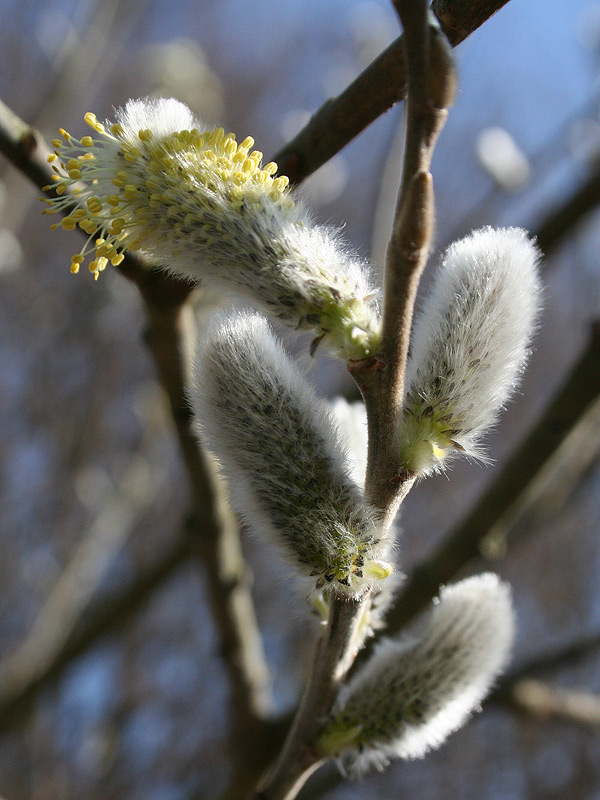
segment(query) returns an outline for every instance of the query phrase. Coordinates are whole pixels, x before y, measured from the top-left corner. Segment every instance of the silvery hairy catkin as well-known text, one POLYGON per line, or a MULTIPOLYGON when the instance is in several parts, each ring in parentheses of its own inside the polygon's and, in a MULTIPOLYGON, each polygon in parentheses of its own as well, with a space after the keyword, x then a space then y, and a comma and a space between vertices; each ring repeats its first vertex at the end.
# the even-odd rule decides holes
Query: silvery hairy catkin
POLYGON ((367 430, 367 419, 365 405, 361 400, 350 403, 343 397, 338 397, 330 404, 330 409, 346 450, 352 478, 361 488, 364 486, 367 464, 368 439, 367 430))
POLYGON ((371 658, 342 690, 318 740, 318 746, 322 755, 336 758, 341 769, 350 773, 359 772, 371 766, 383 767, 393 758, 415 759, 442 744, 450 733, 459 728, 479 705, 507 660, 514 636, 514 622, 509 586, 488 572, 443 589, 438 602, 430 611, 426 627, 417 636, 383 640, 371 658))
POLYGON ((388 546, 357 486, 350 479, 344 452, 326 403, 319 399, 273 335, 267 321, 259 314, 238 312, 219 320, 201 347, 196 363, 196 388, 192 394, 197 418, 212 448, 224 467, 235 507, 258 532, 267 534, 302 573, 317 578, 317 588, 327 587, 337 595, 356 597, 393 570, 386 560, 388 546))
POLYGON ((540 302, 540 287, 538 273, 539 251, 524 230, 514 228, 500 229, 484 228, 451 245, 445 255, 422 313, 415 322, 411 355, 407 366, 405 403, 400 433, 400 449, 404 466, 412 473, 423 474, 440 467, 449 455, 459 452, 472 456, 480 456, 479 438, 494 421, 495 415, 512 393, 523 369, 540 302))
POLYGON ((315 331, 314 347, 322 338, 344 358, 361 359, 375 352, 379 338, 378 314, 364 264, 348 250, 331 230, 313 225, 303 204, 290 188, 286 176, 276 177, 277 165, 273 162, 262 165, 262 153, 251 149, 255 141, 250 136, 237 144, 235 135, 222 129, 206 130, 185 105, 173 99, 130 101, 116 112, 116 123, 101 124, 91 112, 84 117, 94 133, 77 140, 62 128, 49 158, 55 172, 55 189, 60 197, 47 200, 46 214, 68 211, 61 224, 67 231, 79 226, 89 235, 88 241, 72 259, 71 270, 76 273, 89 253, 94 256, 88 266, 96 279, 109 262, 118 266, 126 249, 143 251, 154 263, 196 282, 204 281, 259 303, 265 311, 292 327, 315 331))

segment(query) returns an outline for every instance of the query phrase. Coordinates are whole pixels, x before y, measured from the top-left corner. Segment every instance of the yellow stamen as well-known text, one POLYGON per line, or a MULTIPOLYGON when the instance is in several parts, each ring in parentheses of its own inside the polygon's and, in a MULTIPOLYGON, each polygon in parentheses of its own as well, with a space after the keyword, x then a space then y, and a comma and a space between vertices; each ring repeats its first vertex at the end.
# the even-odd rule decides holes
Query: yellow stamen
POLYGON ((91 112, 87 112, 84 116, 84 119, 87 124, 98 133, 104 133, 105 129, 103 125, 99 123, 95 114, 91 112))

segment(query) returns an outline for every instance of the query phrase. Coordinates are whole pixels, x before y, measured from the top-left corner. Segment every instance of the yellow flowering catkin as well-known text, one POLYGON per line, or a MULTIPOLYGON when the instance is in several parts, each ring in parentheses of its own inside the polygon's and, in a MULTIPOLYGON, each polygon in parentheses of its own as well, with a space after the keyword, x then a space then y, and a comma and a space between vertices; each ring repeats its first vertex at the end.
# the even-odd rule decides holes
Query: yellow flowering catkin
POLYGON ((361 359, 375 353, 379 337, 379 322, 364 264, 349 252, 331 230, 313 225, 303 204, 291 193, 286 176, 276 177, 277 165, 273 162, 262 165, 262 153, 252 149, 254 141, 250 136, 238 143, 234 135, 221 129, 203 130, 187 107, 175 100, 134 100, 116 112, 117 123, 102 125, 91 112, 84 116, 93 133, 78 140, 62 129, 60 139, 52 140, 56 150, 49 158, 54 168, 57 198, 47 199, 46 213, 69 212, 55 227, 84 229, 90 239, 72 259, 71 270, 76 273, 89 254, 93 256, 88 266, 96 279, 109 262, 118 266, 126 249, 143 251, 158 265, 194 281, 206 281, 260 303, 264 310, 293 327, 315 331, 314 347, 323 338, 343 357, 361 359))

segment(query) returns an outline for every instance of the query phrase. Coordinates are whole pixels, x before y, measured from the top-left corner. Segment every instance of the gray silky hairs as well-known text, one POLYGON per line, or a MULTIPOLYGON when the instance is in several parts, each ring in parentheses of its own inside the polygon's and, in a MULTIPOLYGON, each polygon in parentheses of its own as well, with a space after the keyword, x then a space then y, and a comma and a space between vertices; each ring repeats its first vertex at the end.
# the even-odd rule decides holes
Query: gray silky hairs
MULTIPOLYGON (((365 457, 361 409, 337 404, 336 411, 317 395, 274 334, 267 320, 256 312, 238 311, 217 317, 198 349, 192 398, 199 431, 219 460, 230 487, 233 506, 255 531, 269 537, 297 573, 311 580, 310 594, 326 604, 329 597, 360 599, 372 592, 379 601, 376 624, 365 623, 371 633, 378 627, 391 600, 393 534, 380 528, 376 514, 363 495, 360 473, 365 457)), ((454 244, 447 252, 414 331, 404 408, 396 426, 399 452, 408 472, 424 476, 438 468, 452 452, 480 455, 479 438, 514 389, 525 362, 539 304, 538 251, 522 229, 487 229, 454 244)), ((514 627, 510 588, 493 574, 485 574, 445 588, 423 624, 411 636, 381 641, 367 662, 342 689, 329 715, 323 721, 317 747, 321 756, 335 759, 344 773, 354 774, 372 766, 380 768, 394 758, 415 758, 440 745, 476 709, 510 656, 514 627)))
POLYGON ((393 758, 415 758, 440 745, 449 734, 461 726, 487 693, 491 684, 507 661, 514 633, 514 622, 509 587, 490 572, 442 589, 438 603, 428 612, 422 633, 381 640, 373 656, 341 691, 319 737, 318 747, 323 754, 335 757, 342 770, 351 774, 363 771, 372 766, 383 767, 393 758))
POLYGON ((199 423, 228 478, 235 507, 254 529, 268 536, 300 572, 316 579, 317 590, 327 586, 337 595, 357 598, 393 570, 387 559, 390 543, 350 475, 350 465, 328 406, 317 397, 305 378, 274 336, 266 319, 258 314, 236 312, 217 321, 199 351, 196 363, 197 389, 193 396, 199 423))

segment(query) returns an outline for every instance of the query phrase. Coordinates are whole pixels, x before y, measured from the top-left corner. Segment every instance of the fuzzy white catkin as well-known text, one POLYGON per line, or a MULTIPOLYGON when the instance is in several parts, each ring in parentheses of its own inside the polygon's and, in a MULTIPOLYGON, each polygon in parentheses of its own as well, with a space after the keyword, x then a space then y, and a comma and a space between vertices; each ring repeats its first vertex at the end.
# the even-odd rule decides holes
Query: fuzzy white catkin
POLYGON ((347 456, 352 478, 361 488, 364 484, 367 465, 368 439, 367 430, 367 419, 365 406, 363 401, 349 402, 343 397, 338 397, 331 404, 331 410, 347 452, 347 456))
POLYGON ((391 571, 390 565, 380 560, 386 555, 387 545, 358 488, 349 477, 344 451, 326 403, 318 399, 305 379, 274 336, 267 321, 259 314, 237 312, 220 319, 201 347, 196 362, 196 387, 192 397, 201 429, 222 464, 230 486, 234 506, 257 532, 267 534, 283 551, 289 561, 304 574, 317 579, 317 588, 325 587, 339 595, 356 597, 391 571))
POLYGON ((76 273, 88 252, 96 254, 89 266, 96 278, 109 261, 120 264, 124 248, 143 251, 151 260, 178 275, 228 290, 257 303, 267 312, 292 327, 315 331, 314 347, 322 338, 344 358, 363 358, 374 353, 379 341, 378 311, 365 263, 349 251, 335 231, 313 224, 301 200, 289 189, 287 176, 278 176, 276 163, 262 164, 262 152, 250 150, 255 142, 250 136, 239 143, 222 129, 206 130, 185 105, 173 99, 132 100, 116 112, 117 123, 99 123, 94 114, 86 114, 86 121, 97 135, 78 140, 62 130, 65 141, 53 140, 56 150, 52 155, 59 198, 48 199, 47 214, 72 208, 71 214, 60 224, 69 229, 79 226, 90 234, 90 240, 73 259, 72 271, 76 273), (65 191, 70 188, 78 192, 77 199, 65 191))
MULTIPOLYGON (((367 420, 366 408, 362 401, 348 402, 344 397, 338 397, 331 404, 331 410, 346 450, 350 474, 355 483, 362 489, 364 485, 367 465, 368 445, 367 420)), ((397 572, 383 582, 371 595, 368 602, 363 608, 361 620, 357 630, 354 646, 356 650, 360 649, 367 638, 385 627, 385 616, 396 597, 404 576, 397 572)))
POLYGON ((400 446, 404 464, 409 471, 422 474, 439 467, 448 455, 460 451, 472 456, 480 456, 479 440, 484 430, 493 423, 497 412, 512 394, 527 359, 529 345, 540 303, 540 284, 538 274, 539 251, 525 231, 517 228, 500 229, 484 228, 451 245, 445 255, 422 313, 415 322, 411 355, 407 368, 405 405, 400 437, 400 446))
POLYGON ((319 740, 322 753, 337 757, 341 769, 350 773, 360 772, 371 766, 384 767, 393 758, 411 759, 421 757, 428 751, 441 745, 451 733, 459 728, 479 705, 508 659, 514 636, 514 620, 509 586, 488 572, 443 589, 438 602, 430 612, 426 627, 417 637, 382 640, 369 661, 342 690, 319 740))

